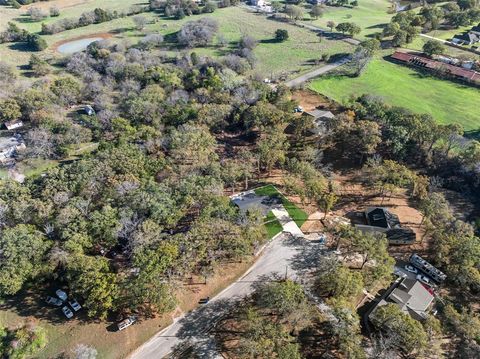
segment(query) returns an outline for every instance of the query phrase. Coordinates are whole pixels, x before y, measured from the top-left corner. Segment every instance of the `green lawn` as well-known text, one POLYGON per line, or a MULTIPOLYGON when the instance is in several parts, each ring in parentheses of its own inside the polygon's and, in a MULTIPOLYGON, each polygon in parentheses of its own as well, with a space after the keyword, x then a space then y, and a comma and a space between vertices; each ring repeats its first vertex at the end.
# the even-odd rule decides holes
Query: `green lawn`
POLYGON ((278 219, 274 216, 273 212, 270 211, 267 215, 266 219, 265 220, 265 224, 264 224, 267 231, 268 237, 268 238, 272 238, 279 233, 282 232, 283 228, 278 219))
POLYGON ((368 66, 364 73, 359 78, 353 78, 342 76, 332 76, 325 78, 320 78, 313 81, 310 86, 314 90, 340 102, 345 102, 352 96, 358 96, 364 94, 369 94, 382 97, 388 104, 405 107, 417 113, 430 113, 439 123, 459 123, 463 125, 466 131, 480 129, 480 113, 478 105, 480 101, 480 92, 477 88, 466 86, 447 80, 443 80, 430 76, 424 75, 416 70, 399 64, 392 63, 380 58, 375 58, 368 66))
MULTIPOLYGON (((280 198, 283 205, 291 217, 300 228, 303 224, 308 218, 308 214, 290 201, 276 189, 276 187, 272 185, 266 185, 255 190, 255 194, 262 196, 266 196, 280 198)), ((267 218, 268 221, 268 215, 267 218)))
POLYGON ((327 27, 327 21, 334 21, 336 24, 344 22, 354 22, 362 28, 362 32, 356 37, 360 38, 364 38, 374 33, 382 31, 384 26, 389 23, 393 15, 389 10, 392 8, 392 3, 387 0, 359 0, 359 6, 352 8, 327 6, 324 14, 322 18, 313 21, 313 23, 323 27, 327 27))

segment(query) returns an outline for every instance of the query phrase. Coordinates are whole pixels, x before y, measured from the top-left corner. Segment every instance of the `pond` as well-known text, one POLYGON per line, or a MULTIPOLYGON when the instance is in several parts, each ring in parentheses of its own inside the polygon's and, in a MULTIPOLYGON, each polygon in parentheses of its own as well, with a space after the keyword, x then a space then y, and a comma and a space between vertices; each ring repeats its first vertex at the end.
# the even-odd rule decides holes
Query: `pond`
POLYGON ((71 41, 61 44, 63 45, 58 46, 57 51, 63 54, 71 54, 85 50, 91 42, 100 41, 104 39, 101 37, 90 37, 92 38, 87 38, 76 40, 71 41))

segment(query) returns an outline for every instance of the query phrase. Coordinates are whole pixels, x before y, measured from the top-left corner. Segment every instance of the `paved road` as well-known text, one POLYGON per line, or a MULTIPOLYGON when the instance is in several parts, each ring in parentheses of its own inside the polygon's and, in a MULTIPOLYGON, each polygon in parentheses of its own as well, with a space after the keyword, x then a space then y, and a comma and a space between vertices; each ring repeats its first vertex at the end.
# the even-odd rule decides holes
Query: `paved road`
POLYGON ((130 359, 157 359, 165 357, 173 352, 181 353, 191 346, 197 355, 202 349, 209 352, 204 354, 206 358, 216 358, 214 341, 208 333, 214 327, 216 322, 234 305, 237 300, 246 296, 253 292, 255 284, 264 280, 275 273, 282 278, 286 275, 291 279, 298 280, 302 277, 303 270, 305 266, 305 258, 311 257, 313 253, 319 253, 314 245, 304 240, 293 240, 291 235, 282 233, 266 246, 261 256, 248 272, 205 305, 177 319, 175 323, 158 333, 130 356, 130 359))
POLYGON ((291 80, 285 82, 285 86, 292 87, 298 86, 310 80, 326 73, 333 70, 349 61, 349 57, 345 55, 345 57, 331 64, 329 64, 311 71, 301 76, 291 80))

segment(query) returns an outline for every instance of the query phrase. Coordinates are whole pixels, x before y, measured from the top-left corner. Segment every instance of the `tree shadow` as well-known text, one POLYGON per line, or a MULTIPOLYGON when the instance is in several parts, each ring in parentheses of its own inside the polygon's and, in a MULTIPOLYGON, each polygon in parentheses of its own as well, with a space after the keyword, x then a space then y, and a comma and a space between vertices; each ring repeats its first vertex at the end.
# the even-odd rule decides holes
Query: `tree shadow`
POLYGON ((237 301, 232 299, 219 299, 208 303, 199 307, 185 315, 179 322, 181 326, 176 334, 179 339, 187 339, 197 337, 206 337, 208 333, 223 316, 227 315, 234 306, 237 301))
POLYGON ((14 42, 16 43, 11 43, 8 47, 12 50, 23 52, 32 52, 32 48, 28 43, 24 42, 14 42))

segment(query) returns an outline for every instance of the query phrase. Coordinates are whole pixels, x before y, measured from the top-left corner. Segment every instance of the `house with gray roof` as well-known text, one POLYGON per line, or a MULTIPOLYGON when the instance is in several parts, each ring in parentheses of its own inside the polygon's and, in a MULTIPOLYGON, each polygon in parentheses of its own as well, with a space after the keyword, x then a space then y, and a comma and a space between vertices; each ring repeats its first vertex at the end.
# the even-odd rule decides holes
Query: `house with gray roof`
POLYGON ((301 115, 312 117, 314 126, 310 131, 315 134, 320 135, 326 134, 330 126, 330 122, 335 118, 335 115, 331 112, 327 110, 317 109, 313 109, 315 110, 305 112, 301 115))
POLYGON ((387 304, 392 303, 396 304, 404 313, 408 314, 413 318, 420 321, 426 319, 433 306, 435 297, 432 289, 415 279, 404 278, 396 282, 387 291, 388 295, 381 299, 372 311, 369 316, 371 318, 376 309, 387 304))

